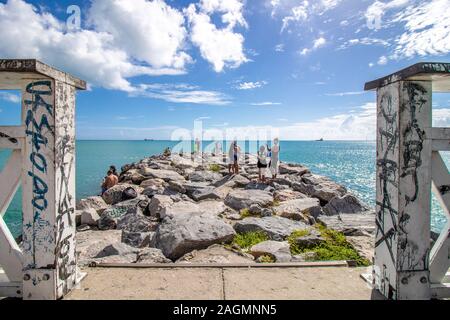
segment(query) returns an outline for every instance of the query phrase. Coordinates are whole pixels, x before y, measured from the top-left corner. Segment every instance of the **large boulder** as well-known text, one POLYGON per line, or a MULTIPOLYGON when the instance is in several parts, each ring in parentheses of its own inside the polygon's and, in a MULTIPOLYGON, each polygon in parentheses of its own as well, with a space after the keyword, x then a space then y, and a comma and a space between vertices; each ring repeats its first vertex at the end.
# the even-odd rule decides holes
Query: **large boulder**
POLYGON ((203 192, 205 191, 209 191, 211 190, 211 186, 209 183, 205 182, 187 182, 183 184, 184 189, 186 190, 186 194, 190 197, 192 198, 194 194, 198 194, 203 192))
POLYGON ((375 216, 374 212, 363 212, 365 213, 347 214, 341 214, 333 216, 329 216, 323 215, 318 218, 318 221, 325 225, 327 228, 335 230, 343 233, 347 236, 366 236, 373 235, 376 230, 375 216))
POLYGON ((279 173, 282 175, 286 175, 284 174, 291 175, 299 175, 301 176, 305 174, 310 173, 310 171, 307 167, 301 166, 303 165, 285 163, 281 163, 279 166, 279 173))
POLYGON ((171 206, 174 202, 171 198, 170 196, 162 195, 155 195, 151 200, 150 205, 149 203, 148 209, 150 213, 150 216, 158 219, 161 218, 161 211, 166 208, 171 206))
POLYGON ((291 219, 301 221, 309 222, 311 217, 317 210, 321 211, 320 202, 318 199, 310 198, 300 199, 292 200, 280 203, 280 205, 275 207, 274 208, 275 213, 280 216, 291 219))
POLYGON ((89 197, 85 199, 83 199, 77 204, 76 209, 78 210, 82 210, 93 209, 97 211, 100 214, 110 206, 105 202, 103 198, 99 196, 92 196, 94 197, 89 197))
POLYGON ((154 248, 145 248, 139 252, 138 257, 137 264, 163 264, 172 263, 172 261, 166 258, 163 254, 161 250, 154 248))
POLYGON ((140 172, 142 175, 146 177, 150 177, 156 179, 161 179, 167 182, 172 181, 183 181, 186 179, 176 171, 168 170, 161 170, 157 169, 143 168, 140 172))
POLYGON ((123 191, 129 188, 133 188, 136 192, 137 194, 141 194, 143 190, 141 187, 135 185, 127 184, 120 184, 111 188, 104 193, 102 197, 106 203, 110 205, 114 205, 122 201, 123 201, 123 191))
POLYGON ((225 211, 230 210, 222 201, 209 200, 205 200, 197 203, 199 210, 202 214, 207 214, 211 215, 216 216, 223 214, 225 211))
POLYGON ((215 187, 223 187, 221 186, 229 187, 233 188, 244 187, 249 183, 250 183, 250 180, 246 178, 241 175, 228 175, 216 182, 214 184, 215 187))
POLYGON ((279 190, 275 191, 274 195, 274 199, 279 202, 283 202, 298 199, 302 199, 307 198, 309 197, 305 195, 297 191, 296 191, 289 189, 285 189, 283 190, 279 190))
POLYGON ((222 198, 220 193, 216 191, 218 190, 217 189, 213 187, 209 187, 211 188, 206 188, 201 190, 195 191, 193 192, 191 197, 196 201, 209 200, 221 199, 222 198))
POLYGON ((146 179, 148 180, 144 180, 140 185, 143 189, 145 189, 149 187, 162 188, 163 188, 166 186, 166 182, 164 180, 160 179, 146 179))
POLYGON ((200 215, 181 214, 171 217, 167 217, 159 226, 155 238, 155 247, 161 249, 164 255, 170 259, 175 260, 194 250, 204 249, 214 244, 226 243, 232 241, 235 235, 235 232, 232 227, 219 218, 209 215, 200 215))
POLYGON ((324 213, 328 215, 337 215, 342 213, 345 214, 358 213, 363 212, 369 209, 364 205, 355 197, 352 195, 348 194, 342 197, 335 197, 329 201, 327 205, 323 209, 324 213))
POLYGON ((282 263, 286 263, 291 261, 292 257, 290 251, 290 246, 288 242, 270 241, 265 241, 254 246, 250 248, 250 253, 257 259, 262 256, 268 255, 274 258, 276 262, 282 263))
POLYGON ((82 210, 80 222, 81 225, 96 226, 98 225, 98 221, 100 220, 100 216, 99 215, 95 209, 91 208, 92 209, 88 209, 82 210))
POLYGON ((131 247, 126 244, 122 243, 115 243, 110 245, 109 245, 102 249, 93 261, 99 263, 135 263, 138 258, 139 249, 131 247))
POLYGON ((174 216, 187 214, 190 215, 197 214, 197 215, 202 213, 199 206, 195 203, 187 201, 181 201, 173 204, 164 208, 160 211, 160 218, 163 219, 167 217, 174 217, 174 216))
POLYGON ((193 182, 214 182, 219 180, 222 179, 222 175, 214 172, 212 171, 208 171, 204 170, 206 171, 196 171, 190 174, 188 180, 189 180, 193 182))
POLYGON ((146 195, 142 195, 134 199, 122 202, 115 205, 104 211, 99 221, 98 222, 98 226, 100 230, 116 229, 117 223, 121 218, 125 216, 130 209, 134 210, 139 207, 145 213, 149 204, 150 200, 146 195))
POLYGON ((272 205, 274 200, 273 196, 268 192, 260 190, 234 190, 228 194, 228 195, 225 199, 225 204, 230 207, 236 210, 241 210, 246 208, 250 208, 253 205, 257 205, 261 207, 267 207, 272 205))
POLYGON ((240 253, 230 250, 220 245, 215 244, 204 250, 195 250, 185 255, 177 261, 177 263, 198 264, 205 264, 209 263, 214 264, 250 264, 255 262, 252 257, 245 254, 240 253))
POLYGON ((313 228, 302 222, 298 221, 294 221, 286 218, 275 216, 270 217, 256 218, 246 218, 243 220, 236 223, 234 227, 237 232, 241 234, 251 232, 264 232, 271 240, 278 241, 283 241, 295 231, 304 230, 310 230, 313 228))
POLYGON ((155 234, 154 232, 133 232, 125 230, 122 230, 122 235, 121 242, 133 247, 137 248, 141 248, 148 247, 152 241, 153 238, 155 234))
POLYGON ((294 190, 302 193, 319 199, 322 204, 327 204, 331 200, 336 197, 340 197, 347 193, 346 188, 331 181, 325 178, 322 179, 320 183, 316 184, 310 184, 303 182, 295 182, 291 185, 294 190))
POLYGON ((157 223, 152 222, 150 218, 143 215, 142 210, 138 207, 132 208, 128 210, 126 214, 117 221, 117 230, 125 230, 130 232, 141 233, 151 232, 155 231, 157 227, 157 223))

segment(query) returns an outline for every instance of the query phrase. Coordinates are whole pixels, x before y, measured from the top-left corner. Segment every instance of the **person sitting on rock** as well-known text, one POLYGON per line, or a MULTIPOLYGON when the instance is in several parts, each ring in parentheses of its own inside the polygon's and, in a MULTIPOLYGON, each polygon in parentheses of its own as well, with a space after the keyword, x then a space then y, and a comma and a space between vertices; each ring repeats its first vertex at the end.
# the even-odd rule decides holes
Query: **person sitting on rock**
POLYGON ((163 155, 165 157, 170 157, 171 155, 171 151, 169 147, 165 149, 163 155))
POLYGON ((113 165, 111 165, 109 169, 111 172, 112 170, 112 174, 116 176, 118 178, 119 176, 117 172, 117 170, 115 166, 113 165))
POLYGON ((259 151, 258 154, 258 159, 257 166, 259 170, 259 182, 265 183, 266 181, 265 173, 267 169, 267 155, 266 148, 263 146, 261 146, 259 151))
POLYGON ((112 170, 109 170, 106 177, 105 177, 103 182, 102 185, 102 195, 108 190, 117 185, 119 181, 118 182, 118 177, 115 175, 114 174, 112 170))

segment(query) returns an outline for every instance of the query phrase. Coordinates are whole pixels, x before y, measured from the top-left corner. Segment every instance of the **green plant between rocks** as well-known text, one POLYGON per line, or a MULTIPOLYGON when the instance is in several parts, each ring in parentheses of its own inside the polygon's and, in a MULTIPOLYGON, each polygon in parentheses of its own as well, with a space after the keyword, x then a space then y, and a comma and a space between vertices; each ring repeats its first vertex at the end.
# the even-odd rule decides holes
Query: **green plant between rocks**
POLYGON ((243 219, 251 217, 261 217, 260 214, 253 214, 248 210, 250 209, 245 208, 240 211, 241 218, 243 219))
POLYGON ((209 170, 213 172, 219 173, 221 171, 221 167, 217 164, 212 164, 209 166, 209 170))
POLYGON ((263 232, 257 231, 259 232, 251 232, 239 234, 236 235, 233 241, 233 245, 237 245, 238 246, 242 249, 248 249, 262 242, 270 240, 269 239, 269 237, 263 232))
POLYGON ((370 262, 366 259, 362 258, 359 254, 347 240, 344 234, 327 228, 320 224, 316 224, 315 228, 319 231, 325 242, 314 247, 310 248, 302 248, 297 244, 296 239, 310 234, 310 232, 298 231, 293 232, 288 238, 288 241, 290 245, 291 253, 294 255, 298 255, 310 252, 314 252, 316 256, 315 261, 339 261, 343 260, 347 261, 350 260, 355 261, 358 266, 369 266, 370 262))
POLYGON ((259 260, 259 263, 275 263, 276 261, 276 259, 273 259, 275 258, 269 255, 263 255, 265 256, 261 256, 258 260, 259 260))

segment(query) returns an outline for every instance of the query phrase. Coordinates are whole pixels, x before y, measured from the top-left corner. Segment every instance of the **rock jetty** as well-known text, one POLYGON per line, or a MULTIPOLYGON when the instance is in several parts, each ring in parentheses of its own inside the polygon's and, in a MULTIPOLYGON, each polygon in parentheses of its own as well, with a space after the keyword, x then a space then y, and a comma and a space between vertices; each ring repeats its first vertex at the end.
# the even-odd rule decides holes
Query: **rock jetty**
POLYGON ((337 237, 332 234, 341 235, 346 241, 339 240, 341 245, 354 251, 357 257, 372 261, 375 213, 340 185, 325 177, 313 174, 308 168, 299 164, 281 163, 279 176, 266 184, 258 183, 257 158, 249 154, 242 155, 240 175, 229 175, 223 160, 226 155, 216 156, 207 154, 184 157, 177 155, 167 156, 159 155, 150 157, 123 167, 119 179, 120 183, 106 192, 103 196, 95 196, 83 199, 77 204, 77 236, 79 260, 82 265, 97 263, 236 263, 293 262, 325 259, 315 252, 337 237))

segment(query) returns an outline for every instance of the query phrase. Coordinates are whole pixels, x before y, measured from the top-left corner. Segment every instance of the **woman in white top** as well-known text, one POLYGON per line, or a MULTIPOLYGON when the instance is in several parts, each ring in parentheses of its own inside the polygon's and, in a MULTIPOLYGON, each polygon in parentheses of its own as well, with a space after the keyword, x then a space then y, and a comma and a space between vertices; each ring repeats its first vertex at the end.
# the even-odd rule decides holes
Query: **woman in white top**
POLYGON ((279 141, 278 139, 274 139, 274 145, 272 146, 271 153, 271 159, 270 168, 272 175, 273 179, 276 179, 277 176, 279 171, 279 158, 280 150, 279 141))

